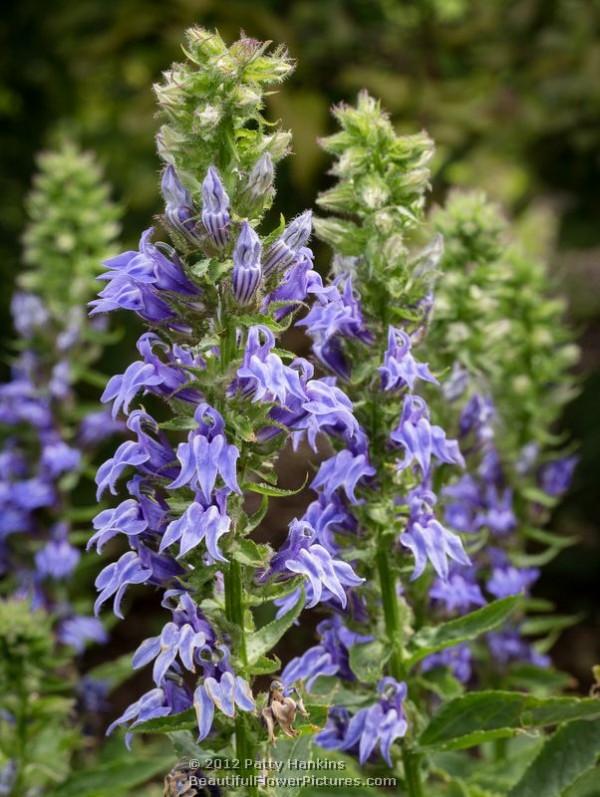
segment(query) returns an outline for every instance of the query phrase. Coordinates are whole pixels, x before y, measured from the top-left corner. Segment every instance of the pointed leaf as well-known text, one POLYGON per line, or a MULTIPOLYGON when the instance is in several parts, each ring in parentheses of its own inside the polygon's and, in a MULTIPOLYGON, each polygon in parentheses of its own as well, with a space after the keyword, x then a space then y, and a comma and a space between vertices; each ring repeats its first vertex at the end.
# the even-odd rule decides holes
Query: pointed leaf
POLYGON ((264 655, 270 652, 275 645, 284 634, 293 624, 303 609, 305 601, 304 591, 302 588, 299 597, 291 609, 279 618, 272 621, 259 629, 250 635, 247 640, 247 654, 249 664, 254 664, 264 655))
POLYGON ((413 636, 410 642, 407 667, 411 667, 432 653, 451 647, 462 642, 474 639, 504 623, 521 601, 520 596, 511 596, 493 602, 469 614, 434 627, 427 627, 422 629, 413 636))

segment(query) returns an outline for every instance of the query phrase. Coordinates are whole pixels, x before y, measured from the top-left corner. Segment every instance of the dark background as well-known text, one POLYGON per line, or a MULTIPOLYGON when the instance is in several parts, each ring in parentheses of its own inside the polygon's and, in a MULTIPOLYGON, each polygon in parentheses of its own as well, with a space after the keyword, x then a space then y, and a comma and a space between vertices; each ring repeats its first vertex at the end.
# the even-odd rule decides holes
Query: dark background
MULTIPOLYGON (((81 0, 13 0, 4 4, 0 41, 0 308, 4 342, 10 333, 7 307, 20 260, 23 202, 34 166, 34 154, 63 129, 97 152, 124 210, 124 244, 132 245, 158 209, 153 83, 178 55, 184 29, 193 23, 218 27, 225 38, 234 39, 242 28, 248 35, 286 43, 299 64, 295 75, 271 101, 271 112, 293 130, 296 156, 279 171, 279 205, 287 217, 311 205, 327 165, 315 139, 331 129, 328 106, 343 99, 351 100, 362 86, 380 97, 400 129, 409 132, 425 127, 437 142, 434 200, 441 201, 449 185, 484 187, 517 221, 534 208, 552 212, 557 224, 551 262, 583 350, 580 395, 566 411, 562 427, 580 442, 581 461, 573 487, 552 520, 555 529, 580 535, 580 545, 565 552, 546 568, 537 593, 555 600, 561 612, 585 612, 585 621, 564 634, 553 652, 556 663, 571 670, 586 687, 591 666, 599 660, 600 546, 597 472, 600 456, 600 179, 600 4, 597 0, 301 0, 295 2, 208 0, 81 0)), ((129 338, 106 356, 106 372, 117 372, 130 355, 129 338)), ((120 623, 115 629, 117 645, 133 647, 120 623)), ((539 234, 534 222, 528 234, 539 234)), ((325 252, 319 267, 326 268, 325 252)))

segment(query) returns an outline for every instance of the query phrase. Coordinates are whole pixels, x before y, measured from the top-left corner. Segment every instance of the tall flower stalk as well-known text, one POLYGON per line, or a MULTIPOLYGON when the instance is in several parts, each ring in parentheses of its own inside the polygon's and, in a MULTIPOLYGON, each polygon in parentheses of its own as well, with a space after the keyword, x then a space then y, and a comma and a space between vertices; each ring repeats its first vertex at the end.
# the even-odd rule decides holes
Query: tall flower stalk
POLYGON ((274 165, 288 150, 289 134, 265 122, 262 112, 264 90, 290 73, 291 63, 281 47, 268 54, 266 46, 245 37, 227 48, 218 35, 196 28, 187 32, 186 63, 174 65, 156 90, 165 123, 158 134, 158 150, 165 163, 161 181, 166 210, 160 222, 173 243, 160 243, 153 228, 143 233, 139 249, 107 260, 106 285, 92 305, 92 316, 119 308, 135 312, 149 327, 138 340, 139 359, 108 382, 104 395, 116 416, 123 412, 132 435, 97 472, 98 496, 117 492, 117 482, 128 472, 127 496, 116 508, 103 511, 95 518, 92 541, 100 549, 112 536, 123 535, 130 549, 100 573, 96 609, 112 599, 116 615, 122 616, 122 599, 128 585, 145 583, 163 590, 163 606, 171 616, 158 636, 144 641, 132 660, 135 669, 153 662, 154 688, 129 707, 113 725, 141 726, 145 721, 194 708, 200 741, 212 732, 220 741, 219 751, 228 754, 228 733, 235 732, 235 753, 242 763, 253 757, 262 734, 250 682, 255 675, 277 671, 278 661, 265 656, 305 606, 334 598, 346 605, 346 589, 361 582, 350 567, 321 545, 316 530, 306 521, 293 520, 288 541, 279 553, 250 537, 267 511, 269 498, 289 494, 277 486, 275 463, 285 441, 314 443, 320 433, 355 440, 359 431, 347 400, 329 379, 314 379, 312 365, 282 348, 280 337, 305 299, 310 285, 320 284, 307 244, 311 231, 311 213, 305 213, 265 235, 260 232, 261 219, 274 198, 274 165), (251 608, 278 598, 287 602, 278 619, 256 630, 251 608), (258 509, 248 502, 252 494, 262 496, 258 509))
POLYGON ((27 201, 29 223, 24 236, 24 268, 11 307, 16 334, 11 379, 0 387, 0 627, 2 700, 0 721, 1 755, 0 777, 5 794, 23 795, 60 781, 67 774, 70 754, 78 744, 67 724, 74 705, 73 690, 79 697, 81 711, 97 710, 95 699, 102 687, 88 678, 72 683, 69 655, 80 654, 89 642, 106 642, 107 634, 99 620, 90 614, 85 591, 73 579, 82 556, 82 524, 89 521, 90 509, 73 498, 86 482, 99 443, 120 428, 98 404, 79 404, 77 393, 83 381, 94 378, 92 367, 107 336, 103 326, 88 322, 85 305, 94 292, 99 259, 110 254, 119 228, 117 211, 94 157, 65 142, 60 148, 40 154, 34 185, 27 201))

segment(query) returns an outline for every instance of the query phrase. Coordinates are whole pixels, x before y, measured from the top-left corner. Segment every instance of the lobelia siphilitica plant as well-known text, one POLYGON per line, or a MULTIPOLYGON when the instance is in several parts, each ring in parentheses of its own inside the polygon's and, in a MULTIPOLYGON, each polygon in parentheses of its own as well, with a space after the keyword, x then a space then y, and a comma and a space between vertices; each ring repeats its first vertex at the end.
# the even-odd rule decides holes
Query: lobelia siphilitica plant
POLYGON ((122 617, 122 599, 129 585, 144 583, 162 592, 165 621, 160 633, 142 643, 132 660, 135 669, 152 664, 153 688, 130 706, 111 726, 127 725, 132 730, 177 729, 193 710, 200 742, 210 735, 211 748, 230 760, 236 757, 249 784, 243 794, 256 794, 258 774, 248 765, 267 738, 256 712, 264 710, 264 722, 291 729, 262 694, 256 698, 250 685, 254 676, 278 671, 279 661, 267 655, 304 608, 335 599, 342 608, 350 603, 349 591, 364 580, 325 543, 327 489, 318 490, 324 504, 315 503, 316 519, 294 519, 284 548, 276 552, 250 538, 265 516, 270 499, 291 494, 277 485, 276 460, 286 442, 316 446, 318 436, 346 440, 348 457, 356 456, 354 483, 372 471, 363 452, 363 436, 347 398, 330 378, 315 378, 313 365, 282 347, 281 336, 306 298, 309 286, 323 284, 312 267, 310 211, 264 234, 259 231, 263 216, 274 200, 274 166, 289 151, 290 135, 263 119, 265 89, 286 77, 293 68, 285 51, 243 37, 228 48, 218 35, 196 28, 187 32, 186 63, 174 65, 156 90, 164 123, 158 135, 158 151, 165 162, 161 183, 166 208, 161 223, 172 243, 161 243, 154 228, 143 233, 139 249, 107 260, 106 285, 92 305, 92 316, 120 308, 132 311, 147 325, 137 344, 140 358, 108 382, 103 399, 112 404, 114 416, 125 415, 132 435, 97 472, 98 496, 117 492, 117 482, 127 473, 126 496, 116 507, 97 514, 90 543, 100 549, 114 536, 123 536, 130 548, 99 574, 97 609, 111 599, 116 615, 122 617), (256 628, 251 609, 287 598, 277 618, 256 628), (259 507, 248 504, 251 495, 261 496, 259 507))
POLYGON ((80 714, 97 709, 100 686, 91 679, 77 679, 77 657, 89 643, 106 642, 106 630, 92 614, 84 575, 79 581, 75 575, 82 558, 82 523, 89 522, 90 510, 81 504, 81 485, 90 480, 91 462, 99 444, 119 427, 99 403, 82 403, 77 396, 77 383, 86 378, 107 334, 87 319, 86 304, 94 292, 99 259, 111 253, 118 230, 118 213, 93 157, 67 142, 58 148, 40 154, 34 185, 26 203, 29 220, 24 236, 24 264, 11 305, 16 334, 10 381, 0 386, 0 575, 3 701, 0 725, 2 780, 5 794, 29 794, 43 784, 54 784, 66 775, 70 753, 81 743, 70 727, 76 702, 80 714))
MULTIPOLYGON (((363 92, 356 107, 340 106, 333 112, 342 129, 321 143, 334 157, 335 185, 319 196, 318 205, 335 215, 314 219, 315 232, 334 249, 333 278, 327 287, 310 286, 316 302, 300 322, 312 339, 315 360, 337 378, 368 441, 365 452, 372 470, 355 484, 349 456, 333 487, 344 484, 353 524, 346 520, 328 529, 354 535, 354 541, 339 552, 353 562, 365 582, 356 592, 355 610, 344 618, 336 605, 318 627, 320 643, 287 665, 281 679, 289 686, 302 680, 311 692, 333 676, 345 684, 334 692, 327 725, 314 739, 324 750, 355 754, 361 764, 375 766, 379 757, 393 767, 393 741, 400 740, 404 789, 409 795, 454 793, 477 794, 487 762, 465 757, 460 774, 439 764, 438 750, 463 749, 571 718, 570 711, 596 721, 562 725, 556 736, 567 745, 580 734, 586 734, 584 760, 568 776, 561 772, 565 787, 593 766, 599 745, 598 705, 591 701, 541 696, 566 684, 564 676, 542 670, 550 664, 543 652, 527 644, 520 633, 560 630, 562 617, 527 618, 526 609, 542 604, 523 599, 548 554, 528 556, 506 493, 502 468, 516 481, 532 441, 540 446, 552 439, 550 427, 571 390, 566 368, 573 360, 568 331, 559 323, 561 305, 547 298, 542 268, 515 250, 504 251, 504 281, 492 274, 488 291, 469 285, 468 255, 457 256, 446 286, 444 238, 449 237, 449 254, 464 242, 457 230, 423 216, 432 145, 426 134, 398 137, 379 104, 363 92), (517 304, 520 325, 504 342, 503 354, 488 360, 481 340, 481 370, 462 340, 450 343, 449 325, 437 320, 438 295, 448 316, 471 295, 480 317, 499 324, 517 304), (475 388, 494 367, 501 372, 486 382, 518 444, 511 461, 508 438, 494 446, 492 399, 482 399, 475 388), (480 525, 473 529, 456 521, 467 513, 456 493, 466 494, 474 480, 491 505, 478 508, 480 525), (509 367, 518 385, 524 375, 532 384, 528 410, 515 406, 506 382, 509 367), (511 679, 498 680, 510 660, 532 664, 511 679), (457 415, 456 400, 467 381, 471 398, 457 415), (460 448, 434 420, 438 418, 460 438, 460 448), (530 693, 489 691, 498 685, 528 689, 530 693), (541 416, 535 417, 534 406, 544 401, 544 390, 551 394, 541 416), (549 722, 542 715, 550 707, 566 712, 549 722), (430 364, 425 364, 413 351, 421 345, 430 364), (439 495, 444 520, 436 518, 435 503, 439 495), (439 701, 446 703, 431 720, 430 713, 439 701), (448 295, 454 288, 460 295, 454 305, 448 295), (435 375, 447 374, 440 388, 435 375), (466 686, 480 691, 462 696, 466 686), (540 714, 523 716, 527 707, 540 714), (372 684, 370 701, 364 685, 372 684)), ((536 465, 535 457, 527 469, 539 483, 523 491, 539 524, 545 519, 541 509, 566 488, 573 463, 571 457, 536 465)), ((494 781, 493 794, 523 794, 546 778, 547 759, 557 740, 534 739, 523 755, 530 768, 518 785, 519 772, 509 771, 494 781)), ((529 536, 556 549, 569 543, 539 529, 529 536)), ((330 480, 339 453, 322 465, 315 482, 330 480)), ((476 228, 476 215, 464 214, 466 229, 476 228)))
MULTIPOLYGON (((568 487, 577 459, 555 432, 556 420, 574 391, 570 369, 578 354, 564 320, 564 304, 549 294, 549 277, 541 259, 526 252, 525 248, 512 238, 498 208, 479 193, 453 192, 444 207, 432 213, 432 225, 444 236, 445 247, 440 266, 443 275, 436 294, 435 316, 427 339, 429 360, 439 369, 451 369, 440 412, 459 438, 467 463, 466 472, 443 490, 444 512, 448 525, 468 536, 476 552, 473 569, 453 573, 447 585, 436 583, 432 588, 433 601, 445 615, 453 615, 483 604, 487 596, 528 595, 540 572, 538 568, 574 541, 539 528, 548 520, 549 512, 568 487)), ((554 616, 549 605, 531 600, 531 609, 541 608, 546 615, 527 619, 490 634, 486 640, 492 655, 492 678, 514 683, 531 683, 537 667, 549 667, 548 652, 561 629, 577 619, 554 616)), ((469 678, 473 652, 463 646, 446 652, 440 660, 469 678)))
MULTIPOLYGON (((132 311, 146 324, 138 343, 139 358, 108 382, 103 398, 125 419, 131 435, 97 471, 98 497, 122 490, 120 503, 96 515, 91 545, 116 551, 115 559, 97 578, 97 611, 109 600, 120 618, 127 587, 144 584, 161 594, 164 625, 133 654, 134 670, 152 665, 153 687, 131 704, 109 729, 168 734, 178 749, 232 776, 225 793, 251 795, 299 794, 299 784, 278 785, 255 768, 254 761, 280 759, 280 733, 295 737, 305 757, 356 768, 353 758, 370 774, 393 774, 401 792, 412 796, 460 793, 473 795, 488 754, 446 759, 441 754, 580 718, 597 735, 600 704, 594 699, 540 698, 526 693, 488 690, 462 695, 462 684, 439 677, 439 668, 422 666, 431 657, 497 629, 519 608, 520 596, 503 597, 447 623, 432 609, 429 589, 433 574, 445 585, 454 567, 470 568, 472 550, 436 516, 436 497, 465 462, 457 442, 445 433, 424 395, 442 395, 438 376, 414 351, 428 334, 442 244, 424 217, 432 144, 425 134, 399 138, 376 102, 363 93, 356 108, 342 106, 335 111, 343 130, 323 141, 335 161, 336 185, 319 197, 319 205, 337 215, 315 221, 316 233, 336 250, 335 277, 326 285, 313 268, 309 211, 265 234, 263 216, 274 200, 274 167, 289 149, 289 135, 263 117, 264 94, 292 71, 286 52, 243 37, 228 48, 218 34, 195 28, 188 32, 184 63, 174 65, 156 89, 163 125, 158 136, 165 206, 160 233, 152 228, 142 235, 139 248, 106 261, 105 286, 92 304, 92 315, 120 309, 132 311), (285 444, 311 447, 321 458, 309 485, 315 496, 302 516, 292 519, 285 542, 277 550, 254 539, 271 501, 291 493, 278 485, 276 462, 285 444), (288 663, 266 694, 254 678, 279 672, 280 663, 271 650, 306 607, 320 612, 319 643, 288 663), (313 343, 311 362, 286 350, 280 336, 294 322, 306 331, 313 343)), ((166 793, 185 787, 183 767, 169 774, 166 793)), ((541 737, 527 749, 532 759, 544 743, 541 737)), ((352 784, 331 782, 324 794, 352 784)), ((572 722, 557 733, 582 732, 572 722)), ((380 794, 364 780, 365 793, 380 794)))

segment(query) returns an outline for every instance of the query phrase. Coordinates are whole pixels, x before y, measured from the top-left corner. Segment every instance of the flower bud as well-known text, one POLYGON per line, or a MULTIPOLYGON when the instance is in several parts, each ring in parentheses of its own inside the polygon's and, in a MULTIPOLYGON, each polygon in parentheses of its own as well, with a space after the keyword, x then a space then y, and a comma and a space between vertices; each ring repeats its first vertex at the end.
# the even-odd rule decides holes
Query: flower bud
POLYGON ((273 160, 267 151, 257 161, 250 172, 247 183, 244 189, 253 203, 264 199, 271 193, 274 176, 273 160))
POLYGON ((161 189, 165 204, 165 216, 173 228, 186 237, 197 240, 196 227, 194 220, 195 215, 191 196, 181 183, 172 165, 168 165, 163 173, 161 181, 161 189))
POLYGON ((228 242, 230 220, 229 209, 229 200, 216 169, 210 166, 202 185, 202 221, 205 228, 210 237, 217 246, 222 247, 228 242))
POLYGON ((281 236, 272 244, 267 253, 263 266, 263 272, 267 278, 277 270, 282 270, 292 263, 301 248, 307 244, 312 228, 312 211, 306 211, 299 216, 292 220, 281 236))
POLYGON ((261 267, 260 263, 261 245, 259 238, 250 225, 245 221, 242 225, 233 253, 234 266, 232 280, 233 293, 238 303, 244 305, 251 301, 258 287, 261 276, 261 267))

